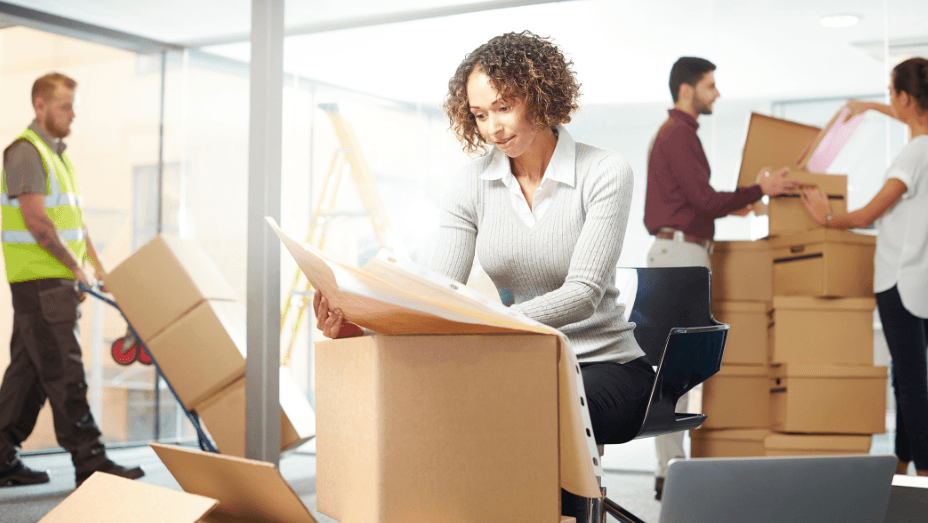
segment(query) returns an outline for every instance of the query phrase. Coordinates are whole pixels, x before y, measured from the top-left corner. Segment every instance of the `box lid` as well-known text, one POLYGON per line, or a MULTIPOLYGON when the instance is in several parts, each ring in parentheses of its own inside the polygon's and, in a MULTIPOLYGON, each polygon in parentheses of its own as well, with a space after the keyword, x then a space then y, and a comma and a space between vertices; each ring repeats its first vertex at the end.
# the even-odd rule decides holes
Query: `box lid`
POLYGON ((774 311, 787 309, 808 310, 823 310, 827 311, 831 310, 850 311, 871 311, 875 308, 876 304, 875 298, 828 298, 801 296, 775 296, 773 300, 773 307, 774 311))
POLYGON ((765 313, 771 310, 772 306, 771 302, 761 301, 717 301, 712 304, 713 311, 726 312, 737 312, 760 313, 765 313))
POLYGON ((763 364, 753 365, 743 365, 723 364, 721 367, 719 372, 713 375, 719 377, 769 377, 769 367, 763 364))
POLYGON ((802 233, 780 236, 771 239, 771 247, 775 249, 797 245, 804 245, 827 242, 832 243, 870 245, 875 245, 876 237, 873 235, 857 233, 844 230, 820 228, 816 228, 802 233))
POLYGON ((713 243, 713 248, 714 252, 727 251, 763 251, 771 249, 770 241, 766 238, 755 240, 756 241, 717 241, 713 243))
POLYGON ((814 450, 865 452, 869 450, 872 438, 868 435, 823 435, 771 433, 764 438, 764 444, 766 449, 814 450))
POLYGON ((147 523, 159 523, 169 521, 179 523, 196 523, 218 505, 217 500, 199 495, 183 492, 124 478, 110 474, 96 472, 78 488, 41 519, 39 523, 122 523, 126 522, 147 523))
POLYGON ((754 185, 757 174, 761 168, 768 167, 775 170, 785 166, 795 166, 820 132, 820 128, 756 113, 751 113, 748 123, 748 129, 743 152, 742 161, 737 184, 741 186, 754 185))
POLYGON ((771 366, 771 377, 776 378, 867 378, 886 379, 888 367, 872 366, 834 365, 801 364, 783 364, 771 366))
POLYGON ((767 429, 700 429, 690 431, 690 435, 691 439, 717 440, 732 441, 745 441, 760 442, 764 440, 767 435, 771 434, 771 431, 767 429))

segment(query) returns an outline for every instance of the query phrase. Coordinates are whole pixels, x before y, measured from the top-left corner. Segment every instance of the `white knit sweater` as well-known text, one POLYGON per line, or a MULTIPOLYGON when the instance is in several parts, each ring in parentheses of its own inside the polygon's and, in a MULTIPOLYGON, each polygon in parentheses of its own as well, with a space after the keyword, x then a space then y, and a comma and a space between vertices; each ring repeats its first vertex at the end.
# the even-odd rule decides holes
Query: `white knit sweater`
MULTIPOLYGON (((630 165, 620 154, 576 142, 573 184, 558 188, 545 214, 530 228, 517 215, 510 200, 510 192, 501 180, 480 180, 495 154, 503 154, 497 149, 468 163, 451 183, 442 205, 439 239, 431 263, 432 269, 462 283, 470 273, 476 253, 484 269, 496 285, 503 303, 540 322, 559 329, 568 337, 573 350, 581 362, 610 361, 625 363, 644 355, 633 336, 634 324, 624 320, 624 306, 617 303, 618 290, 615 285, 615 267, 621 251, 632 197, 633 175, 630 165)), ((558 131, 562 146, 574 141, 562 126, 558 131)))

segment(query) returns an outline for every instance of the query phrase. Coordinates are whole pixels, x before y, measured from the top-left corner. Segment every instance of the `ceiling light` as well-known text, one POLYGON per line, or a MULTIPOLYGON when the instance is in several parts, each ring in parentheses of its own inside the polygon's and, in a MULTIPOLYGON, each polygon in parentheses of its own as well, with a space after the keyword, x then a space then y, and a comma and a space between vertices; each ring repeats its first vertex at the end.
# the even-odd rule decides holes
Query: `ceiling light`
POLYGON ((833 14, 820 17, 820 24, 825 27, 834 28, 847 27, 852 26, 858 23, 860 19, 859 16, 851 14, 833 14))

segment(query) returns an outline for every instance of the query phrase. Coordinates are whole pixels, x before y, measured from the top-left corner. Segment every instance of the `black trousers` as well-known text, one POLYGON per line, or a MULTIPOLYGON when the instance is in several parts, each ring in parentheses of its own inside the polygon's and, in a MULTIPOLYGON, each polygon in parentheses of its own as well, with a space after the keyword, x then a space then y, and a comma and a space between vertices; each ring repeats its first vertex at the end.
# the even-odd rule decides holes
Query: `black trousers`
MULTIPOLYGON (((581 364, 581 371, 594 434, 597 444, 617 444, 629 441, 637 435, 643 421, 655 376, 654 368, 643 357, 624 364, 614 363, 601 363, 581 364)), ((562 490, 562 515, 577 517, 586 503, 586 499, 562 490)))
POLYGON ((77 473, 96 469, 107 460, 99 429, 92 416, 87 399, 87 388, 77 327, 80 300, 72 279, 44 279, 10 284, 14 311, 13 330, 10 348, 11 360, 0 386, 0 465, 15 463, 18 447, 33 431, 40 410, 47 399, 51 406, 57 441, 70 454, 77 473))
POLYGON ((928 470, 928 365, 926 361, 926 349, 928 345, 928 320, 914 316, 903 306, 897 287, 876 294, 877 306, 891 358, 892 382, 896 404, 896 429, 895 452, 898 459, 907 463, 914 460, 916 470, 928 470))

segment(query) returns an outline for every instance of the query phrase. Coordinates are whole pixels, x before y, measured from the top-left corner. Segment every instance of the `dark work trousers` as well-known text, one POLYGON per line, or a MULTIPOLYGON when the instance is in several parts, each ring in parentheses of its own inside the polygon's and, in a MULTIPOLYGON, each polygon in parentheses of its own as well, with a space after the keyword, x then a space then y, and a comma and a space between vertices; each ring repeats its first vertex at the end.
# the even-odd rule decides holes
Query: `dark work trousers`
POLYGON ((914 316, 903 306, 897 287, 888 290, 876 294, 877 306, 891 358, 892 381, 896 403, 896 429, 895 452, 898 459, 907 463, 914 460, 916 470, 928 470, 928 366, 925 361, 928 348, 928 320, 914 316))
POLYGON ((11 361, 0 386, 0 463, 15 463, 17 448, 33 431, 40 410, 48 398, 50 403, 58 443, 70 453, 77 473, 94 470, 104 464, 107 458, 100 438, 101 434, 91 414, 87 398, 87 388, 77 327, 80 300, 72 279, 43 279, 10 284, 14 311, 14 323, 10 349, 11 361))
MULTIPOLYGON (((616 363, 593 363, 580 365, 594 436, 597 444, 617 444, 629 441, 637 435, 643 421, 655 376, 654 368, 643 357, 624 364, 616 363)), ((562 490, 562 515, 577 517, 586 503, 586 499, 562 490)))

